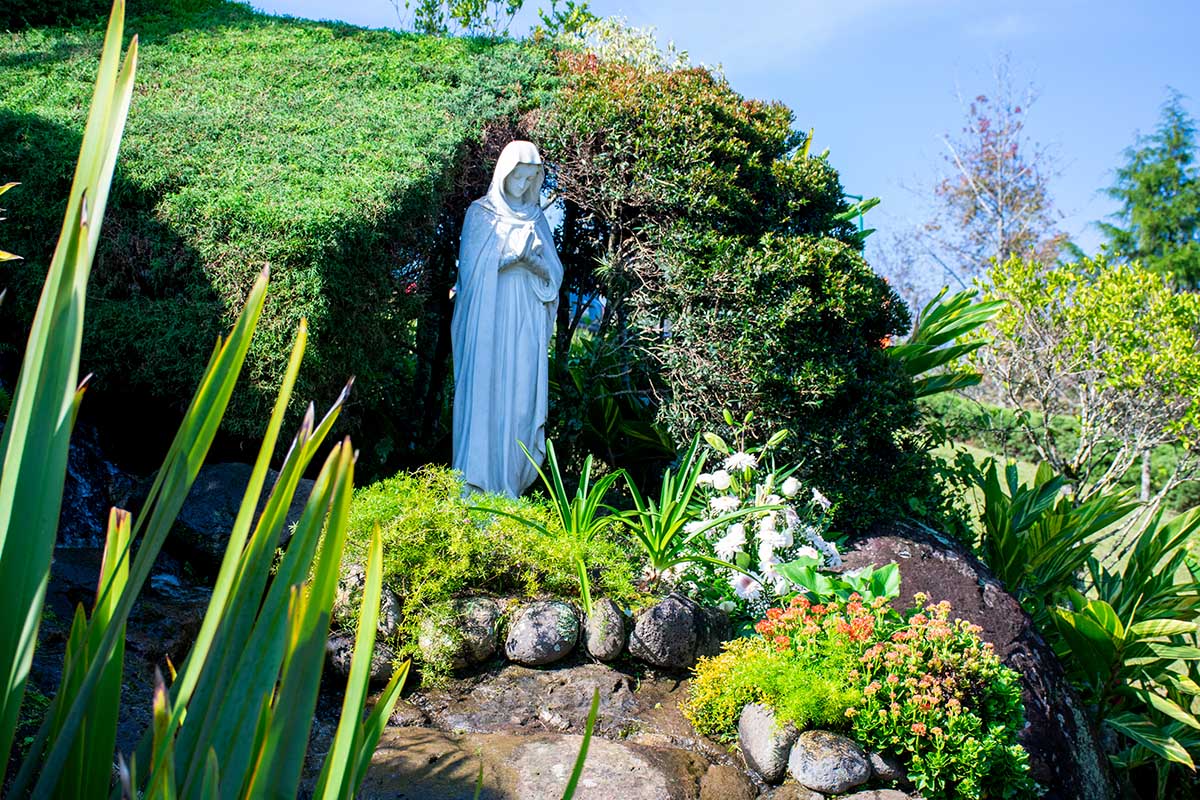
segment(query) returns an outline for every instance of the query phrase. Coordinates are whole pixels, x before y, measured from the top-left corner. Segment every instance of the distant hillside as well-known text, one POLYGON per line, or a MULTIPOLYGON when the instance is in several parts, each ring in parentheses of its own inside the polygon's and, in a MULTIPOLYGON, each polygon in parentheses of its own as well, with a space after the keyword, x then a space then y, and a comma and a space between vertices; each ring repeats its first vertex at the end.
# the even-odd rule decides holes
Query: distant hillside
MULTIPOLYGON (((272 270, 271 299, 251 356, 251 374, 225 421, 229 434, 248 438, 260 433, 300 317, 310 321, 310 347, 297 397, 328 404, 351 373, 360 377, 349 415, 350 429, 370 428, 379 460, 405 439, 400 429, 416 423, 412 389, 428 377, 414 374, 415 324, 427 298, 416 284, 419 263, 454 255, 437 252, 438 225, 454 224, 451 211, 478 194, 480 145, 488 128, 507 130, 545 95, 554 75, 541 52, 521 44, 434 38, 267 16, 238 4, 209 0, 133 4, 126 30, 140 35, 141 49, 137 86, 90 292, 83 368, 97 374, 87 404, 111 425, 137 432, 186 403, 218 333, 228 327, 253 277, 266 265, 272 270)), ((8 220, 0 224, 2 246, 26 259, 0 271, 0 283, 11 290, 2 312, 3 377, 10 382, 60 224, 102 38, 101 20, 66 28, 29 28, 0 37, 0 181, 22 182, 4 197, 8 220)))

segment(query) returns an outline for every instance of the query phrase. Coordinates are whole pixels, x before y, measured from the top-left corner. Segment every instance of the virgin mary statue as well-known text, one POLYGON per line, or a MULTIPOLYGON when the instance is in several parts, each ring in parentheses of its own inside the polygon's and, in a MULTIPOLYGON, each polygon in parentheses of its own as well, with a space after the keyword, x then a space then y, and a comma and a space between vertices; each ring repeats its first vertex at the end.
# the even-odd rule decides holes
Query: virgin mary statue
POLYGON ((473 202, 466 213, 461 239, 452 332, 455 390, 453 409, 453 467, 464 475, 464 493, 487 492, 517 496, 534 481, 537 470, 521 449, 523 444, 540 466, 545 456, 545 429, 548 407, 548 346, 553 330, 563 269, 539 201, 545 171, 535 145, 525 141, 513 141, 504 148, 497 162, 487 195, 473 202))

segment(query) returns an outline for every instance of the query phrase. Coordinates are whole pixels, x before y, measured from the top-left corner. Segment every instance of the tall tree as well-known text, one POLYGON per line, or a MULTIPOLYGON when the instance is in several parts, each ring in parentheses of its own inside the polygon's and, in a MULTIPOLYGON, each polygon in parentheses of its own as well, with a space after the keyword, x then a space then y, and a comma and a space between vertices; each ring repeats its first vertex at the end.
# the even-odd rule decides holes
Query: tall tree
POLYGON ((1182 95, 1172 90, 1162 110, 1159 126, 1152 134, 1139 137, 1136 144, 1125 151, 1126 164, 1116 172, 1116 182, 1106 192, 1123 204, 1121 210, 1112 216, 1117 224, 1101 223, 1100 227, 1109 240, 1109 246, 1121 259, 1142 261, 1143 266, 1170 277, 1178 288, 1194 291, 1200 288, 1200 167, 1195 122, 1184 109, 1182 95))

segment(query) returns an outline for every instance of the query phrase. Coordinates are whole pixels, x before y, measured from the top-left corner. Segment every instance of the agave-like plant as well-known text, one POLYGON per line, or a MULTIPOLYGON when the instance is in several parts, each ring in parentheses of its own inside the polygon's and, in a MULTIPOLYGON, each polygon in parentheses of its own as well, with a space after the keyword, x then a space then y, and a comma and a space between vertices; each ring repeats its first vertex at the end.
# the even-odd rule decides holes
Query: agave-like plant
MULTIPOLYGON (((298 481, 331 430, 346 393, 318 424, 310 405, 257 522, 254 518, 308 338, 302 322, 197 640, 169 687, 160 679, 154 698, 154 722, 122 771, 122 794, 152 798, 295 796, 315 705, 352 491, 355 454, 347 439, 329 453, 273 579, 272 561, 298 481)), ((37 310, 0 449, 0 584, 7 588, 0 598, 0 675, 0 763, 7 763, 37 634, 61 504, 69 436, 84 391, 77 383, 86 284, 132 91, 137 52, 135 37, 122 63, 123 0, 116 0, 106 35, 96 88, 62 231, 37 310)), ((267 294, 266 271, 256 281, 232 333, 218 344, 138 519, 116 508, 111 515, 97 597, 90 618, 80 608, 71 627, 60 688, 10 789, 12 796, 80 798, 108 796, 119 705, 125 621, 204 460, 236 383, 267 294)), ((317 798, 350 798, 358 790, 382 728, 398 696, 408 665, 398 668, 368 719, 362 720, 383 570, 379 531, 371 543, 364 603, 340 725, 316 786, 317 798)))

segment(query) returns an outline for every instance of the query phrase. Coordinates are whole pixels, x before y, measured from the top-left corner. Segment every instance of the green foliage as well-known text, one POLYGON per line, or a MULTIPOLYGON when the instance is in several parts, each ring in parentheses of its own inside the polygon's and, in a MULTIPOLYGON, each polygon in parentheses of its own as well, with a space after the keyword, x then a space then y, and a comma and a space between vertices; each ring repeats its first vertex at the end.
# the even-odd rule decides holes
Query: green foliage
POLYGON ((877 599, 889 601, 899 596, 900 588, 900 574, 898 565, 894 563, 877 568, 866 567, 841 573, 824 573, 817 570, 813 559, 807 558, 778 565, 777 571, 810 603, 849 602, 852 595, 857 595, 861 601, 870 605, 877 599))
POLYGON ((936 503, 929 459, 912 433, 919 420, 912 381, 899 361, 889 357, 884 344, 909 325, 903 303, 852 247, 828 238, 769 237, 750 250, 729 241, 709 242, 703 252, 685 248, 672 251, 670 292, 664 301, 672 311, 670 334, 654 344, 670 392, 661 413, 678 437, 706 426, 715 401, 741 415, 753 411, 752 435, 760 440, 783 427, 797 434, 784 443, 776 457, 800 465, 797 476, 819 486, 839 508, 838 526, 858 530, 885 516, 908 513, 907 499, 918 494, 936 503))
POLYGON ((470 501, 498 511, 493 515, 476 514, 461 495, 462 484, 454 471, 429 466, 414 473, 401 473, 357 491, 352 510, 347 551, 349 559, 361 561, 373 526, 381 526, 384 548, 383 582, 403 599, 405 613, 398 644, 403 652, 417 655, 416 644, 422 621, 445 613, 449 600, 467 594, 576 597, 581 593, 578 562, 586 563, 591 592, 626 604, 636 601, 630 557, 607 531, 598 531, 589 539, 565 536, 554 507, 546 501, 488 496, 470 501), (541 525, 545 534, 515 517, 541 525))
POLYGON ((1200 529, 1200 509, 1164 522, 1160 513, 1145 523, 1123 565, 1109 568, 1092 559, 1087 563, 1093 586, 1092 597, 1069 590, 1066 605, 1055 609, 1055 647, 1097 718, 1123 737, 1123 745, 1113 760, 1125 769, 1152 763, 1157 773, 1160 796, 1170 781, 1173 763, 1192 769, 1200 754, 1200 723, 1194 715, 1195 698, 1200 695, 1200 648, 1196 648, 1197 618, 1200 611, 1200 571, 1189 560, 1188 543, 1200 529), (1188 565, 1190 578, 1179 577, 1188 565))
POLYGON ((1053 602, 1063 593, 1076 587, 1081 574, 1106 532, 1138 506, 1123 494, 1101 494, 1080 502, 1064 493, 1065 480, 1044 463, 1039 466, 1032 486, 1019 481, 1016 464, 1008 462, 1002 482, 997 464, 993 461, 981 468, 971 463, 968 468, 971 479, 983 494, 982 520, 983 526, 979 548, 980 556, 1009 592, 1018 598, 1043 631, 1050 627, 1053 602))
POLYGON ((933 800, 956 798, 975 800, 986 797, 1029 798, 1036 796, 1028 771, 1027 755, 1016 741, 1017 733, 1025 726, 1018 673, 1002 665, 989 644, 981 643, 978 627, 961 620, 949 621, 949 603, 925 607, 919 595, 917 606, 906 612, 902 622, 886 627, 887 633, 864 653, 859 667, 863 701, 851 713, 854 738, 868 749, 900 756, 908 763, 908 776, 923 796, 933 800))
POLYGON ((1195 446, 1200 436, 1200 353, 1195 349, 1196 321, 1200 316, 1200 295, 1176 293, 1162 276, 1135 263, 1118 265, 1099 258, 1049 267, 1015 259, 993 266, 986 297, 1009 303, 992 322, 993 346, 982 351, 1013 406, 1037 412, 1043 420, 1066 414, 1077 415, 1080 421, 1073 447, 1057 439, 1054 425, 1037 428, 1022 419, 1023 430, 1049 464, 1072 484, 1080 498, 1111 489, 1143 453, 1161 445, 1180 444, 1180 458, 1159 495, 1198 473, 1195 446))
POLYGON ((592 614, 592 599, 584 551, 596 537, 613 524, 609 516, 600 514, 602 509, 607 509, 603 502, 610 488, 621 477, 621 473, 611 473, 591 484, 592 456, 587 456, 573 498, 567 493, 552 441, 547 440, 546 466, 544 470, 523 443, 519 443, 524 454, 533 463, 550 499, 550 505, 554 512, 558 526, 554 533, 539 521, 493 507, 483 506, 473 507, 469 510, 502 515, 519 522, 548 537, 561 535, 579 545, 576 567, 580 582, 580 592, 585 614, 592 614))
POLYGON ((689 696, 683 712, 701 734, 723 741, 735 741, 737 734, 737 722, 744 706, 753 703, 765 703, 771 706, 779 723, 789 722, 800 727, 840 728, 845 726, 845 711, 858 701, 858 695, 837 664, 822 660, 799 663, 761 637, 734 639, 725 645, 721 654, 699 660, 689 684, 689 696))
MULTIPOLYGON (((1007 408, 954 393, 948 393, 922 398, 921 405, 941 427, 947 439, 995 453, 1007 459, 1036 463, 1043 459, 1025 432, 1024 425, 1037 432, 1046 428, 1062 450, 1071 451, 1077 446, 1080 427, 1079 417, 1064 414, 1045 418, 1041 413, 1007 408)), ((1181 456, 1186 454, 1177 443, 1159 445, 1151 451, 1151 492, 1158 492, 1174 472, 1181 456)), ((1200 504, 1200 483, 1187 480, 1168 492, 1165 507, 1177 511, 1183 511, 1200 504)), ((1116 483, 1116 488, 1138 490, 1141 482, 1140 464, 1133 464, 1116 483)), ((1098 461, 1114 449, 1116 442, 1103 442, 1096 455, 1098 461)))
MULTIPOLYGON (((158 677, 152 725, 122 776, 124 795, 150 798, 295 795, 315 706, 352 487, 354 454, 349 439, 334 447, 319 474, 274 580, 267 586, 274 553, 300 477, 330 431, 344 396, 318 425, 309 411, 259 513, 267 469, 299 371, 307 334, 301 323, 201 628, 170 691, 158 677)), ((0 762, 5 765, 35 641, 61 500, 68 440, 83 392, 76 387, 85 290, 132 91, 138 50, 135 36, 122 65, 124 4, 116 0, 106 33, 86 129, 61 234, 37 310, 2 445, 0 573, 7 587, 3 618, 26 623, 5 628, 0 670, 7 678, 0 713, 0 762)), ((61 681, 21 769, 8 787, 15 797, 106 797, 108 792, 119 711, 126 620, 200 468, 231 397, 266 298, 266 271, 254 283, 232 333, 219 340, 135 525, 129 513, 112 509, 95 605, 90 616, 79 606, 69 635, 61 681)), ((347 723, 357 745, 332 755, 331 771, 346 774, 350 791, 321 792, 320 797, 349 797, 383 728, 356 728, 362 705, 347 702, 347 723)), ((368 636, 357 639, 348 698, 364 697, 372 646, 368 636)), ((366 594, 378 597, 381 545, 375 536, 366 594)), ((364 626, 374 631, 374 608, 364 614, 364 626)))
POLYGON ((1200 165, 1197 161, 1200 146, 1197 142, 1195 123, 1184 108, 1182 94, 1172 91, 1162 110, 1159 126, 1151 135, 1139 137, 1136 145, 1125 151, 1126 163, 1118 169, 1116 182, 1107 193, 1122 204, 1121 210, 1113 215, 1118 224, 1101 223, 1100 227, 1109 239, 1109 246, 1118 256, 1139 261, 1147 268, 1172 279, 1178 287, 1194 291, 1200 287, 1200 165))
POLYGON ((904 343, 890 348, 888 354, 902 363, 904 371, 914 379, 914 393, 918 397, 959 390, 980 383, 983 375, 970 370, 945 371, 934 374, 926 374, 950 365, 987 344, 986 340, 977 337, 964 341, 969 335, 992 319, 1002 309, 1002 301, 974 302, 978 290, 961 291, 945 299, 949 287, 944 287, 922 310, 918 316, 912 333, 904 343))
MULTIPOLYGON (((274 288, 250 356, 250 366, 223 425, 227 434, 257 439, 285 367, 296 323, 305 316, 314 335, 298 388, 301 396, 334 396, 348 375, 357 375, 359 391, 343 423, 372 442, 358 466, 367 468, 430 448, 438 436, 445 377, 430 372, 437 346, 418 339, 440 323, 425 321, 446 303, 442 251, 456 252, 460 219, 444 218, 443 206, 471 193, 482 131, 534 106, 551 76, 538 49, 514 43, 432 38, 261 15, 245 5, 217 0, 183 0, 177 3, 146 3, 137 24, 152 79, 140 87, 92 284, 93 311, 86 322, 83 368, 93 373, 94 410, 144 435, 147 421, 179 411, 219 332, 229 327, 258 271, 270 263, 274 288)), ((78 147, 88 83, 77 78, 102 33, 92 25, 66 29, 27 29, 1 40, 0 160, 9 179, 21 182, 20 207, 6 227, 6 247, 26 258, 6 274, 9 297, 0 338, 15 347, 31 317, 78 147)))

